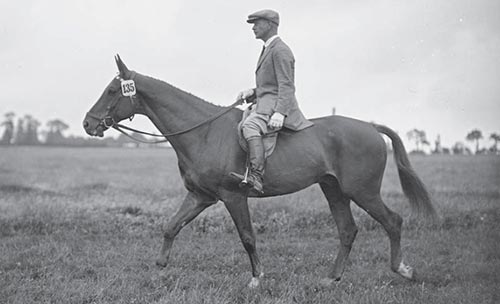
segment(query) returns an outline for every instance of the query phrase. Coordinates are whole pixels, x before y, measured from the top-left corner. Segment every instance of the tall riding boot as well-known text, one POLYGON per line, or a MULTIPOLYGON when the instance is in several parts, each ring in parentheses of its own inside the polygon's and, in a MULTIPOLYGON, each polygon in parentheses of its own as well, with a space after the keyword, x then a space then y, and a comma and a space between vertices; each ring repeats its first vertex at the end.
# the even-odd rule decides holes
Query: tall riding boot
POLYGON ((263 177, 265 166, 265 153, 263 141, 261 136, 255 136, 247 139, 248 146, 248 150, 249 164, 250 168, 248 178, 248 182, 253 189, 254 190, 259 193, 263 193, 263 177))

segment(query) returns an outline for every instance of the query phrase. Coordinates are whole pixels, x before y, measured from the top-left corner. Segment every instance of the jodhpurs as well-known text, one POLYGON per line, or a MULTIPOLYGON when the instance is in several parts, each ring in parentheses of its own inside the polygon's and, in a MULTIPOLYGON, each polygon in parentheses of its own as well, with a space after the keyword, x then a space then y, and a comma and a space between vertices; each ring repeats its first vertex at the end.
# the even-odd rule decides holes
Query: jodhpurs
POLYGON ((255 112, 251 112, 245 120, 242 125, 242 132, 245 139, 247 140, 252 137, 258 136, 260 137, 268 133, 268 124, 270 117, 269 115, 259 114, 255 112))

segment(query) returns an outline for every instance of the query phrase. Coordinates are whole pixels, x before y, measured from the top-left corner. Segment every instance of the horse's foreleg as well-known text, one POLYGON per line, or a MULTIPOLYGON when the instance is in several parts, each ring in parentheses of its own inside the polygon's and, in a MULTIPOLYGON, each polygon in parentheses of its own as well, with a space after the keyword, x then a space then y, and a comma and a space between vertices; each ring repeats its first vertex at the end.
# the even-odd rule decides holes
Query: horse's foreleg
POLYGON ((166 227, 164 234, 164 240, 158 260, 156 262, 157 265, 164 267, 167 265, 172 245, 175 237, 183 227, 191 221, 205 209, 216 202, 214 199, 201 195, 195 193, 189 192, 185 198, 176 214, 171 218, 166 227))
POLYGON ((344 270, 347 259, 349 255, 358 230, 354 221, 351 211, 349 198, 344 196, 337 184, 333 184, 321 183, 320 186, 328 201, 331 212, 335 220, 337 226, 340 242, 340 246, 332 271, 327 277, 336 281, 340 280, 344 270))
POLYGON ((260 263, 256 250, 256 242, 255 237, 251 223, 248 206, 247 197, 240 194, 228 194, 230 195, 225 195, 226 197, 222 199, 234 222, 244 247, 247 252, 248 253, 252 269, 252 278, 248 286, 251 288, 255 288, 259 285, 260 279, 263 275, 260 263))

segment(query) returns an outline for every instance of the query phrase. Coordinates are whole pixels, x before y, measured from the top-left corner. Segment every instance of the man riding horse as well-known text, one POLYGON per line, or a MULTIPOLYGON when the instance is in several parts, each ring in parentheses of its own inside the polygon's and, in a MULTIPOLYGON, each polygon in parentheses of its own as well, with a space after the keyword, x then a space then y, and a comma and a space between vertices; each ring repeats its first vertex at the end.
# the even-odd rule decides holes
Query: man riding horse
POLYGON ((293 72, 294 59, 290 49, 276 36, 279 20, 278 13, 266 10, 250 15, 247 22, 254 23, 255 36, 268 44, 259 61, 256 73, 257 87, 239 94, 240 99, 256 96, 253 113, 244 121, 243 136, 249 141, 252 189, 262 192, 262 178, 264 163, 262 136, 283 126, 295 130, 304 130, 282 137, 267 165, 265 194, 241 191, 227 173, 239 170, 247 155, 239 146, 220 143, 236 143, 239 139, 234 128, 242 118, 242 113, 233 107, 219 107, 165 82, 128 69, 119 56, 114 57, 120 74, 114 77, 84 118, 83 126, 89 135, 102 137, 105 130, 111 127, 120 129, 119 122, 138 114, 146 115, 164 137, 169 140, 177 156, 179 170, 187 192, 177 211, 166 224, 163 242, 157 264, 163 267, 168 264, 174 240, 178 233, 204 210, 220 201, 224 203, 234 222, 251 264, 252 278, 248 286, 257 287, 263 274, 248 204, 248 197, 268 197, 292 193, 318 183, 326 199, 338 229, 339 245, 337 256, 324 282, 330 284, 341 277, 358 230, 351 209, 351 200, 383 226, 390 240, 390 266, 393 271, 408 279, 414 278, 414 269, 404 262, 401 247, 402 218, 385 205, 380 193, 387 157, 387 146, 381 134, 387 135, 392 143, 393 155, 402 188, 415 214, 435 218, 436 214, 428 191, 412 167, 402 141, 395 131, 385 126, 340 116, 328 116, 312 119, 314 125, 303 117, 294 95, 293 72))
MULTIPOLYGON (((256 75, 256 88, 249 89, 238 93, 237 100, 254 100, 255 102, 250 113, 242 124, 242 134, 248 145, 249 172, 247 182, 251 189, 259 193, 263 193, 263 177, 265 166, 265 150, 262 137, 270 132, 276 131, 284 127, 296 131, 312 126, 314 124, 307 120, 300 110, 295 96, 294 73, 295 60, 292 51, 278 36, 279 14, 272 10, 261 10, 248 16, 247 23, 253 23, 252 29, 256 38, 265 42, 257 64, 256 75)), ((244 177, 233 172, 230 173, 244 179, 244 177)))

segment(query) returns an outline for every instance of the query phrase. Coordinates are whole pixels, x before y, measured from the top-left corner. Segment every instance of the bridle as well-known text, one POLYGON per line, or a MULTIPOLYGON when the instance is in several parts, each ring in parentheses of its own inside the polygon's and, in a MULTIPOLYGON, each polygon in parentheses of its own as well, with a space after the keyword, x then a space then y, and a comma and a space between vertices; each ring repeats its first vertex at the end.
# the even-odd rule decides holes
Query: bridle
MULTIPOLYGON (((142 131, 117 123, 111 115, 111 113, 117 105, 119 101, 123 97, 123 90, 121 94, 117 94, 106 109, 104 116, 100 116, 88 111, 86 115, 99 121, 98 127, 99 126, 106 130, 112 127, 126 136, 132 139, 143 143, 152 144, 168 142, 168 139, 153 141, 147 141, 136 138, 125 132, 123 129, 140 134, 156 137, 163 137, 165 138, 186 133, 217 119, 231 110, 237 105, 247 101, 243 100, 238 100, 227 108, 215 115, 191 127, 181 131, 169 133, 156 134, 142 131)), ((136 106, 135 95, 129 95, 132 106, 136 106)), ((122 84, 125 80, 119 75, 115 76, 122 84)), ((131 71, 131 75, 130 80, 134 81, 135 72, 131 71)), ((129 117, 130 122, 133 120, 134 114, 129 117)))
MULTIPOLYGON (((118 104, 119 100, 123 97, 123 92, 120 94, 116 94, 114 98, 111 102, 107 107, 104 116, 100 116, 91 112, 87 112, 87 116, 95 119, 99 121, 98 127, 99 126, 103 127, 105 131, 106 130, 117 125, 116 121, 114 119, 111 115, 111 113, 118 104)), ((135 99, 135 95, 129 95, 132 106, 135 106, 136 102, 135 99)), ((126 80, 119 75, 114 78, 117 79, 122 83, 126 80)), ((130 80, 134 80, 135 73, 132 70, 130 80)), ((133 120, 134 114, 132 114, 129 118, 129 120, 133 120)))

